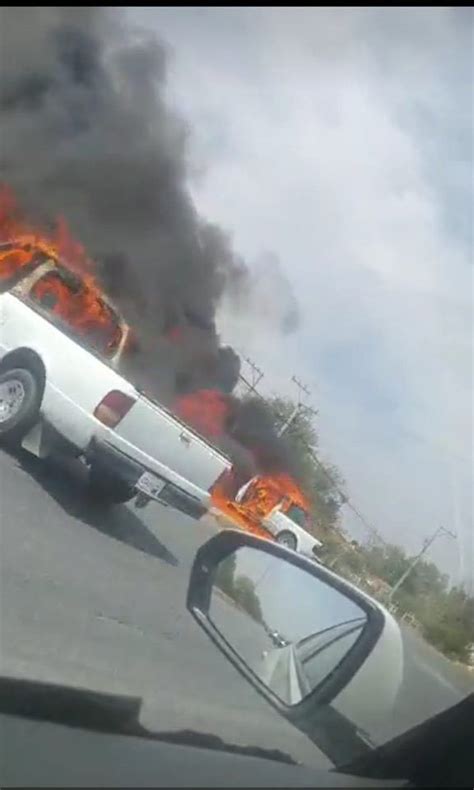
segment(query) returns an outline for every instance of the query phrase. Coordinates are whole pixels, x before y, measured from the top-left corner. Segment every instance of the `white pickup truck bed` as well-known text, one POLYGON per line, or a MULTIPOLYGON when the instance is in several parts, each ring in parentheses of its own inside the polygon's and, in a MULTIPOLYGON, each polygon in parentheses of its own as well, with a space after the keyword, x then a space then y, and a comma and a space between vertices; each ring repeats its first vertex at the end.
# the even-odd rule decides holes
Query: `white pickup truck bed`
MULTIPOLYGON (((167 411, 141 394, 109 364, 57 326, 55 317, 31 297, 30 284, 22 281, 21 285, 0 294, 0 377, 7 369, 29 367, 38 380, 41 396, 38 408, 38 421, 22 442, 31 449, 31 432, 37 430, 39 425, 51 427, 77 455, 81 455, 91 464, 133 487, 143 473, 148 471, 166 484, 159 496, 153 496, 193 515, 199 516, 208 509, 210 498, 209 489, 224 470, 230 466, 230 461, 191 429, 167 411), (109 427, 94 415, 98 405, 111 391, 117 391, 133 400, 133 405, 114 427, 109 427)), ((33 286, 45 272, 58 271, 58 266, 50 261, 37 269, 31 279, 33 286)), ((2 435, 2 423, 0 418, 0 439, 2 435)))

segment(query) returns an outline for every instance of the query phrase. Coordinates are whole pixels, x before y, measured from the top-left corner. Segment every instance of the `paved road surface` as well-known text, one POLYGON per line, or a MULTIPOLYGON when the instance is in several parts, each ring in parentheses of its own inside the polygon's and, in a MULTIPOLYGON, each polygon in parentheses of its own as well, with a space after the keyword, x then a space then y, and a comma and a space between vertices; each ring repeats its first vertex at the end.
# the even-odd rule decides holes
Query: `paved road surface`
POLYGON ((185 601, 190 566, 198 547, 216 531, 214 525, 197 523, 169 509, 151 505, 143 512, 121 505, 107 515, 86 505, 80 471, 77 465, 44 465, 26 456, 23 465, 0 450, 0 652, 2 673, 140 696, 146 700, 141 721, 156 730, 193 729, 213 733, 230 742, 278 748, 307 763, 312 763, 315 746, 286 722, 252 689, 211 643, 186 610, 185 601))
POLYGON ((464 668, 454 665, 423 640, 409 627, 403 627, 405 661, 404 666, 404 682, 394 712, 392 721, 387 723, 387 727, 383 734, 383 738, 389 738, 444 710, 474 691, 474 673, 464 668))
MULTIPOLYGON (((132 506, 119 506, 107 515, 86 505, 80 467, 68 464, 43 464, 27 456, 19 460, 0 451, 0 658, 1 672, 145 697, 142 721, 155 729, 193 728, 218 734, 227 741, 284 749, 300 761, 312 763, 316 747, 278 716, 218 653, 185 609, 185 597, 190 566, 198 546, 214 533, 213 523, 195 522, 171 510, 152 505, 144 511, 135 511, 132 506)), ((388 722, 383 736, 388 738, 458 700, 469 691, 473 684, 411 632, 405 632, 406 670, 404 685, 392 720, 388 722)))

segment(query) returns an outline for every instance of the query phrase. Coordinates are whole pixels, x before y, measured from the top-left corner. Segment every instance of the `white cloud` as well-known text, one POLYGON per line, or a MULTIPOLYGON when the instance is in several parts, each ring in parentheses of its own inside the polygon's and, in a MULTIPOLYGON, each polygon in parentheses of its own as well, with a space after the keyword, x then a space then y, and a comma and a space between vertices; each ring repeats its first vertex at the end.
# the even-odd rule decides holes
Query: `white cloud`
POLYGON ((472 150, 465 132, 472 129, 472 97, 455 104, 472 60, 471 16, 461 9, 212 9, 146 9, 132 14, 151 25, 175 48, 170 68, 170 97, 190 121, 195 198, 202 212, 232 231, 236 248, 251 262, 268 249, 275 251, 301 305, 302 326, 292 337, 282 337, 247 314, 221 316, 221 330, 265 369, 269 389, 283 387, 294 372, 314 384, 324 448, 346 476, 352 496, 386 536, 417 550, 423 537, 441 522, 460 529, 461 564, 455 546, 434 547, 432 555, 455 575, 472 570, 472 298, 471 241, 455 223, 455 214, 466 216, 466 199, 472 203, 472 150))

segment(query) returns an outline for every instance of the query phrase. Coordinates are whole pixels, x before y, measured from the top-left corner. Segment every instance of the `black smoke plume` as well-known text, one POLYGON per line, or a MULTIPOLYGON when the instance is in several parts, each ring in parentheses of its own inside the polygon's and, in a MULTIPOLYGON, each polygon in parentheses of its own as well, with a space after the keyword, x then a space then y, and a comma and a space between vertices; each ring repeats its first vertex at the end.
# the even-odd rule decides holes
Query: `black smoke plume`
POLYGON ((59 214, 65 216, 72 230, 98 264, 98 274, 140 336, 140 353, 137 369, 156 372, 154 384, 159 384, 164 365, 195 367, 197 378, 210 377, 229 389, 229 356, 220 353, 214 321, 215 308, 224 292, 232 291, 249 278, 246 266, 234 252, 223 230, 199 217, 187 189, 186 125, 167 108, 163 98, 166 75, 165 50, 155 39, 137 39, 119 25, 119 11, 99 8, 6 7, 0 10, 0 180, 10 184, 34 221, 51 224, 59 214), (162 332, 174 319, 184 322, 192 353, 158 349, 162 332))
MULTIPOLYGON (((167 105, 164 98, 166 83, 166 51, 159 41, 121 26, 120 10, 94 7, 4 7, 0 9, 0 181, 10 185, 34 224, 52 225, 60 214, 97 264, 97 276, 138 334, 137 352, 129 358, 126 371, 137 383, 172 404, 175 395, 207 387, 231 393, 239 377, 240 357, 229 347, 221 348, 214 320, 217 305, 224 296, 246 294, 251 287, 251 276, 243 260, 234 252, 225 231, 199 216, 188 190, 187 127, 167 105)), ((251 427, 243 428, 245 410, 240 415, 240 435, 243 442, 251 427)))

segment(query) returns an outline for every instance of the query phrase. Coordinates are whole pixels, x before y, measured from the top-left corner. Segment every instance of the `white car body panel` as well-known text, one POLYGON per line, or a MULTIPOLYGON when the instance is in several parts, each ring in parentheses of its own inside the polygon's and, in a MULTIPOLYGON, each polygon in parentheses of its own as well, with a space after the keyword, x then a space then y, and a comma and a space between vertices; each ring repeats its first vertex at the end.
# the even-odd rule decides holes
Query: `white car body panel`
POLYGON ((371 732, 392 710, 403 679, 404 654, 402 637, 398 624, 392 615, 379 603, 371 599, 383 613, 384 619, 383 629, 374 648, 350 682, 333 701, 332 705, 341 713, 367 732, 371 732))
POLYGON ((115 431, 120 442, 137 443, 147 454, 153 456, 159 448, 160 458, 165 462, 173 462, 173 468, 186 479, 196 481, 201 488, 208 490, 222 473, 231 464, 225 458, 190 429, 154 402, 140 396, 136 404, 125 416, 118 425, 115 431), (149 428, 159 422, 159 437, 149 428))
MULTIPOLYGON (((276 538, 283 532, 290 532, 296 537, 296 551, 304 555, 313 559, 317 559, 316 551, 324 545, 320 541, 282 512, 280 503, 279 502, 261 522, 261 526, 276 538)), ((244 499, 247 491, 256 478, 253 478, 241 487, 235 497, 235 501, 240 505, 244 499)))
POLYGON ((395 702, 403 680, 404 657, 403 642, 399 625, 390 612, 378 601, 347 580, 342 578, 326 567, 324 573, 336 579, 340 579, 379 610, 383 617, 384 624, 376 645, 351 680, 330 704, 361 728, 369 732, 389 714, 395 702))
POLYGON ((297 524, 282 512, 277 505, 266 518, 262 520, 262 526, 276 538, 280 533, 289 531, 295 536, 297 541, 296 550, 297 552, 314 559, 315 555, 314 551, 322 547, 322 543, 303 528, 297 524))

